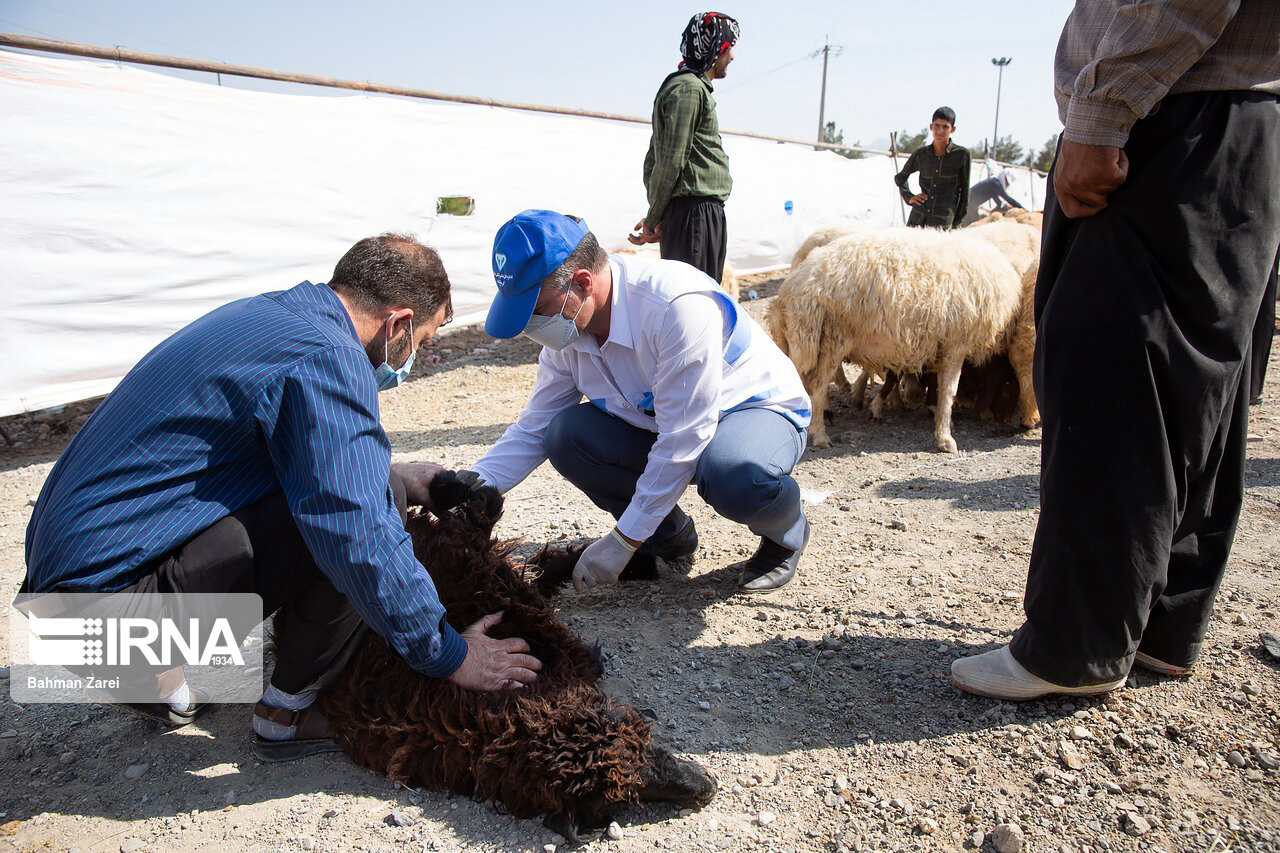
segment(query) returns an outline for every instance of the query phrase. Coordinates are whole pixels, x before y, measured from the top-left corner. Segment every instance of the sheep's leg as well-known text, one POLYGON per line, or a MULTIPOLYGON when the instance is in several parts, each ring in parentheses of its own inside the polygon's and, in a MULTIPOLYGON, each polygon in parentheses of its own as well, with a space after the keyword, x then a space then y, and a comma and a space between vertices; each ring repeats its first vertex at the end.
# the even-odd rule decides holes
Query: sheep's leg
POLYGON ((802 378, 811 399, 812 414, 810 428, 811 438, 813 446, 822 448, 831 447, 831 441, 826 431, 824 416, 829 392, 828 388, 832 375, 841 366, 841 354, 831 355, 832 347, 822 347, 818 354, 818 361, 813 371, 802 378))
POLYGON ((868 420, 882 420, 885 402, 889 394, 894 391, 899 380, 898 373, 889 369, 884 376, 884 381, 873 397, 869 409, 868 420))
POLYGON ((1020 337, 1010 346, 1008 356, 1018 379, 1019 393, 1018 405, 1021 424, 1025 428, 1035 427, 1040 421, 1040 417, 1033 382, 1034 328, 1029 326, 1026 330, 1020 329, 1014 333, 1020 337))
MULTIPOLYGON (((866 392, 871 376, 870 372, 864 369, 860 369, 859 377, 850 385, 851 391, 851 403, 855 409, 861 409, 865 404, 866 392)), ((840 371, 843 373, 843 366, 840 371)))
POLYGON ((953 403, 958 386, 960 374, 963 364, 963 357, 956 355, 950 355, 940 364, 938 370, 938 400, 935 415, 935 436, 938 449, 943 452, 955 453, 958 449, 952 434, 951 424, 953 403))

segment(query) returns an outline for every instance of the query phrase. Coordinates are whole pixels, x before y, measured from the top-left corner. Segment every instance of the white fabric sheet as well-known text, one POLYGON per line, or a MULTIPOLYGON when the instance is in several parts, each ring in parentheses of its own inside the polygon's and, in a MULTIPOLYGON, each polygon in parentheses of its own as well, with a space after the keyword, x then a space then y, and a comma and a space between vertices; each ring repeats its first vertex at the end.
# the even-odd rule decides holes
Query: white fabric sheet
MULTIPOLYGON (((412 232, 439 250, 453 283, 458 324, 483 319, 493 287, 488 256, 496 227, 523 208, 542 207, 582 215, 607 248, 617 248, 647 207, 640 173, 650 130, 644 125, 389 97, 262 93, 178 79, 138 67, 0 51, 0 412, 3 416, 106 394, 141 356, 172 331, 230 299, 292 286, 303 279, 326 282, 337 259, 356 239, 389 230, 412 232), (473 216, 436 216, 436 198, 464 194, 477 199, 473 216)), ((851 219, 884 226, 902 223, 889 159, 854 160, 793 145, 725 136, 736 187, 727 206, 730 260, 741 274, 785 265, 804 237, 817 227, 851 219)))

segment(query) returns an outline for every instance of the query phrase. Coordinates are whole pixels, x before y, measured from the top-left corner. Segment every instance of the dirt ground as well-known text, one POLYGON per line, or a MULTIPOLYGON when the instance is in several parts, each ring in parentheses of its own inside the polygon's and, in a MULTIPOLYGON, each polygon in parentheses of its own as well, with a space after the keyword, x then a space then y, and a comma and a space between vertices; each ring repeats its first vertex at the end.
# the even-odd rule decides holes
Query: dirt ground
MULTIPOLYGON (((715 516, 690 490, 682 504, 697 520, 702 542, 689 575, 559 599, 560 616, 604 651, 609 693, 657 714, 655 735, 716 773, 722 790, 710 807, 691 814, 660 805, 619 811, 616 828, 589 844, 591 850, 1018 850, 1197 850, 1280 850, 1280 670, 1261 648, 1259 633, 1278 630, 1280 483, 1280 367, 1274 354, 1268 399, 1253 408, 1243 515, 1207 647, 1193 677, 1182 682, 1135 671, 1126 687, 1103 699, 1005 704, 961 694, 948 681, 951 660, 1003 644, 1021 621, 1021 597, 1038 504, 1039 432, 1024 433, 957 413, 957 456, 934 452, 930 416, 924 411, 895 412, 872 424, 836 393, 831 450, 808 450, 795 473, 807 496, 814 537, 795 582, 771 597, 744 598, 725 567, 754 550, 748 531, 715 516)), ((0 682, 0 850, 416 850, 545 851, 564 842, 535 820, 515 820, 486 803, 398 786, 335 755, 265 766, 250 755, 249 707, 222 706, 186 730, 163 731, 113 709, 90 705, 18 706, 0 682)), ((515 417, 534 380, 535 346, 520 342, 494 343, 473 329, 438 339, 439 363, 417 362, 416 378, 381 399, 397 460, 432 459, 454 468, 471 465, 515 417)), ((44 416, 0 421, 14 446, 0 448, 0 595, 11 598, 23 574, 23 537, 33 500, 69 435, 92 407, 80 406, 44 416)), ((509 495, 499 534, 541 542, 602 535, 610 521, 545 466, 509 495)), ((759 317, 779 280, 775 274, 743 281, 763 298, 745 303, 759 317)))

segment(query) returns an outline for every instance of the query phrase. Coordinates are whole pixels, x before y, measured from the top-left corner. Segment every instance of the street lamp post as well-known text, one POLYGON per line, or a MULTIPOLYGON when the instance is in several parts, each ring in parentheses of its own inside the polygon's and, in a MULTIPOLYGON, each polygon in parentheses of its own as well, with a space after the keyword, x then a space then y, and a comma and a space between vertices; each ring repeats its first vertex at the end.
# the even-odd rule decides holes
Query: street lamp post
POLYGON ((998 140, 998 123, 1003 71, 1004 67, 1011 63, 1012 59, 1008 57, 1002 57, 1000 58, 992 58, 991 63, 999 68, 997 96, 995 114, 995 124, 993 130, 993 135, 990 148, 990 156, 994 157, 998 140))

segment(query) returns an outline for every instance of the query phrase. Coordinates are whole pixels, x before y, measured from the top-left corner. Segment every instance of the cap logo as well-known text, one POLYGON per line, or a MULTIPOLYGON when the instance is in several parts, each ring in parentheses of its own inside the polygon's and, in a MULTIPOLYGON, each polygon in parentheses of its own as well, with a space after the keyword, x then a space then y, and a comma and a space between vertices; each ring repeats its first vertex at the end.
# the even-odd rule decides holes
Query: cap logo
POLYGON ((505 254, 500 252, 494 254, 494 260, 498 271, 502 271, 505 265, 507 258, 505 254))

